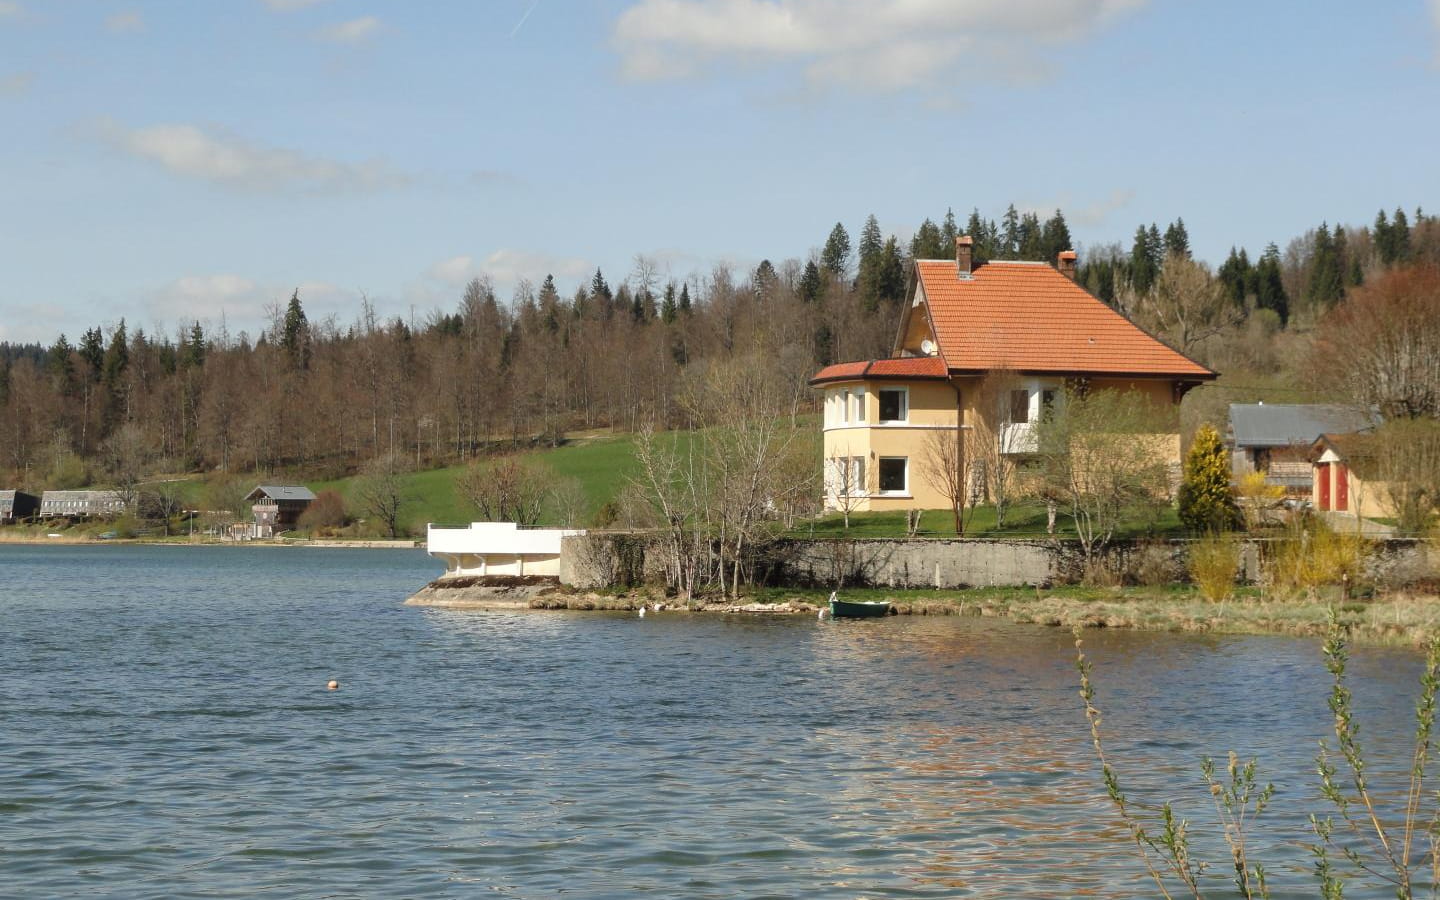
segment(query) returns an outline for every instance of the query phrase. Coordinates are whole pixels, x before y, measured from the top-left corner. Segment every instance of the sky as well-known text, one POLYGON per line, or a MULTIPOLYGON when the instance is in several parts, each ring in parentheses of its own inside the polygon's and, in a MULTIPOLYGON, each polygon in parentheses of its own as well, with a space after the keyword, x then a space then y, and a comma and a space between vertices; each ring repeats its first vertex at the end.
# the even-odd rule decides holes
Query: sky
POLYGON ((1185 219, 1197 257, 1218 265, 1233 244, 1257 253, 1321 223, 1369 224, 1380 208, 1440 207, 1440 0, 1252 2, 1153 0, 341 0, 0 0, 0 341, 45 343, 120 322, 170 336, 193 321, 254 336, 297 288, 309 317, 354 321, 364 298, 382 315, 417 319, 456 307, 468 279, 487 274, 507 302, 519 282, 552 275, 567 296, 599 266, 613 286, 629 276, 642 253, 675 279, 813 254, 838 220, 856 237, 867 214, 906 242, 921 220, 973 208, 997 220, 1009 204, 1046 215, 1063 208, 1079 246, 1131 241, 1137 224, 1185 219))

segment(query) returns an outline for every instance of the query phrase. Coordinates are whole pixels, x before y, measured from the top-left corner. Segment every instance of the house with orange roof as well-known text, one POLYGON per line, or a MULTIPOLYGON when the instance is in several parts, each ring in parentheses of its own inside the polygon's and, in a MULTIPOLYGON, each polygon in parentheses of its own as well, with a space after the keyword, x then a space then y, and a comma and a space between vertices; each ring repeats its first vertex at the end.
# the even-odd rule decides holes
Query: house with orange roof
MULTIPOLYGON (((1130 391, 1140 401, 1173 410, 1189 389, 1216 378, 1218 374, 1166 345, 1076 284, 1076 253, 1064 250, 1054 264, 1000 260, 976 264, 970 237, 957 237, 955 260, 914 260, 891 357, 826 366, 812 378, 811 385, 824 392, 824 445, 827 506, 860 511, 944 508, 951 504, 945 490, 921 465, 929 431, 956 432, 965 459, 978 459, 976 440, 996 441, 995 451, 1011 459, 1032 458, 1036 450, 1035 424, 1066 387, 1130 391), (1001 403, 977 403, 984 387, 996 384, 1003 373, 1005 388, 1001 403)), ((1178 432, 1159 443, 1178 470, 1180 447, 1178 432)), ((967 478, 979 492, 983 487, 972 471, 967 478)))

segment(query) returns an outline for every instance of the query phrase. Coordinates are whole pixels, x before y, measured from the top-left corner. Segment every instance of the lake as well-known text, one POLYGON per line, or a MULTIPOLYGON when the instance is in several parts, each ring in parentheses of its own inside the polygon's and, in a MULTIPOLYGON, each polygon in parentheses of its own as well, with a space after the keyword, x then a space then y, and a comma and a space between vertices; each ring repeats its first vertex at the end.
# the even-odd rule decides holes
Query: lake
MULTIPOLYGON (((1138 897, 1155 895, 1104 796, 1079 700, 1069 633, 990 620, 910 617, 836 623, 797 618, 585 613, 482 613, 403 607, 403 599, 442 569, 420 551, 236 548, 0 546, 0 897, 441 897, 722 898, 1138 897)), ((1224 867, 1197 765, 1202 755, 1253 754, 1280 791, 1253 838, 1255 854, 1282 885, 1276 896, 1313 896, 1304 815, 1326 811, 1315 790, 1313 752, 1326 724, 1327 678, 1316 641, 1281 637, 1224 637, 1094 631, 1087 635, 1112 756, 1133 800, 1175 799, 1215 866, 1215 895, 1224 896, 1224 867)), ((1362 648, 1351 665, 1374 777, 1404 769, 1419 654, 1362 648)), ((1391 896, 1354 885, 1346 896, 1391 896)))

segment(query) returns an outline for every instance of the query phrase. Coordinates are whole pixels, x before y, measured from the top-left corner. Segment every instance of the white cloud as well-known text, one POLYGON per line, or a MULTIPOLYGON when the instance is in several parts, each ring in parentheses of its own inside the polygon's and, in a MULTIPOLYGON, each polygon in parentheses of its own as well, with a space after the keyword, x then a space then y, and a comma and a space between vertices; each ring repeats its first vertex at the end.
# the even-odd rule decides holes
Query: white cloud
POLYGON ((638 0, 615 23, 611 41, 621 58, 621 74, 638 81, 684 77, 724 63, 800 65, 806 81, 816 87, 838 86, 885 92, 925 85, 983 51, 985 61, 1031 55, 1035 45, 1079 40, 1118 16, 1145 5, 1149 0, 638 0))
POLYGON ((313 193, 380 190, 404 186, 414 180, 379 160, 356 163, 310 156, 293 149, 262 146, 220 129, 207 129, 189 124, 165 124, 129 129, 109 120, 102 120, 95 128, 101 140, 134 157, 149 161, 176 175, 198 179, 237 189, 260 191, 299 191, 313 193))
POLYGON ((426 270, 427 279, 451 287, 460 287, 475 277, 487 276, 493 281, 498 295, 505 298, 517 282, 524 278, 537 285, 550 273, 560 284, 573 283, 588 278, 594 267, 589 261, 574 257, 562 257, 544 253, 502 247, 478 261, 470 254, 459 255, 437 262, 426 270))
POLYGON ((8 98, 22 96, 28 92, 34 81, 34 74, 29 72, 22 72, 0 78, 0 98, 8 98))
POLYGON ((247 331, 253 338, 269 325, 271 309, 285 304, 296 289, 308 316, 313 322, 331 314, 340 316, 357 308, 358 292, 346 290, 324 281, 308 280, 296 284, 261 284, 247 277, 232 273, 184 276, 144 293, 140 299, 149 320, 163 327, 175 323, 196 320, 214 327, 223 319, 231 332, 247 331))
POLYGON ((372 15, 324 27, 319 33, 319 38, 333 43, 356 44, 367 41, 377 33, 381 26, 380 20, 372 15))
POLYGON ((327 1, 325 0, 263 0, 264 5, 274 12, 291 12, 303 9, 327 1))
POLYGON ((132 10, 113 14, 105 20, 105 27, 110 31, 116 33, 131 33, 145 31, 145 22, 140 12, 132 10))

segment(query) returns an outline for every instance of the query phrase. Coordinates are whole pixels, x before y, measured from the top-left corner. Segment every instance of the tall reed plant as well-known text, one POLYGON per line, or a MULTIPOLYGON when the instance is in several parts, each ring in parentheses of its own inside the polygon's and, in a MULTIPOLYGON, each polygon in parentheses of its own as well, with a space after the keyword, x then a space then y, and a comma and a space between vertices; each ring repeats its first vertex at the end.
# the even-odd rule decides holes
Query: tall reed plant
MULTIPOLYGON (((1349 881, 1392 891, 1399 900, 1412 900, 1422 891, 1432 897, 1440 894, 1440 794, 1425 788, 1433 748, 1437 693, 1440 689, 1440 634, 1428 643, 1416 706, 1414 744, 1402 792, 1375 787, 1362 747, 1355 700, 1347 684, 1348 649, 1345 630, 1332 610, 1322 653, 1332 682, 1329 697, 1333 739, 1321 741, 1317 763, 1321 792, 1333 812, 1309 817, 1315 840, 1308 848, 1308 857, 1324 900, 1340 900, 1349 881)), ((1190 822, 1179 816, 1169 802, 1148 806, 1128 798, 1105 750, 1101 727, 1103 718, 1095 700, 1093 673, 1078 626, 1074 632, 1082 702, 1107 794, 1160 895, 1204 897, 1210 863, 1192 853, 1190 822)), ((1215 805, 1215 822, 1229 851, 1228 870, 1235 889, 1245 898, 1270 898, 1268 872, 1251 852, 1253 829, 1273 797, 1274 785, 1259 781, 1257 760, 1244 761, 1232 750, 1222 773, 1208 756, 1201 761, 1201 774, 1215 805)))

